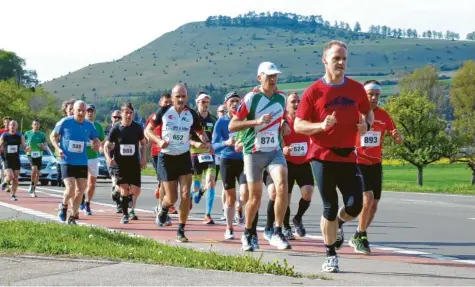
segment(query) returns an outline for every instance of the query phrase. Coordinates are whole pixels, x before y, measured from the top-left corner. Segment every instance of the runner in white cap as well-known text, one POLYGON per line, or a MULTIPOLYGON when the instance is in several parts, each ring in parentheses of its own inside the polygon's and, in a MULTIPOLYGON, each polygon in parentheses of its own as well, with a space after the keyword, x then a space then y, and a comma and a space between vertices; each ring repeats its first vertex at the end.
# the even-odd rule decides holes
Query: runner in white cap
POLYGON ((287 178, 287 166, 285 157, 282 150, 282 127, 286 112, 286 97, 284 93, 277 90, 277 77, 280 72, 272 62, 264 62, 259 65, 257 76, 260 84, 245 96, 237 111, 231 120, 229 127, 230 132, 244 131, 242 136, 244 159, 244 168, 247 179, 249 191, 249 200, 246 207, 245 230, 242 240, 242 250, 247 251, 253 251, 256 245, 253 241, 257 241, 257 233, 253 222, 261 203, 263 174, 266 169, 272 178, 276 188, 275 213, 276 217, 275 230, 269 243, 279 249, 291 249, 290 245, 282 232, 284 217, 288 203, 287 178))

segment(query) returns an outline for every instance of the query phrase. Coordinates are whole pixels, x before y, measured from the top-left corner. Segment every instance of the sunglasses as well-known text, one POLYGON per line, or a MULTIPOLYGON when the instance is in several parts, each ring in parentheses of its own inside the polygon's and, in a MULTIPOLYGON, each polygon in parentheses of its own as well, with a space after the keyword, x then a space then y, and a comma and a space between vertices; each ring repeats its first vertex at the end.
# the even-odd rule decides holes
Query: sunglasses
POLYGON ((119 116, 115 116, 112 118, 116 119, 120 119, 119 120, 123 118, 119 116))
POLYGON ((218 110, 219 113, 225 113, 227 111, 225 110, 218 110))

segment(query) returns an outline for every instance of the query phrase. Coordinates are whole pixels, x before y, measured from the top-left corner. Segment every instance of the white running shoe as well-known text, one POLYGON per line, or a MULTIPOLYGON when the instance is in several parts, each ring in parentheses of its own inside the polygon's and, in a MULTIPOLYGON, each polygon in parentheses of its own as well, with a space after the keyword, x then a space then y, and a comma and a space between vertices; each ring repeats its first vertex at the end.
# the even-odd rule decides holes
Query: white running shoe
POLYGON ((326 256, 325 259, 324 263, 322 265, 322 271, 328 273, 335 273, 339 272, 338 260, 338 256, 336 255, 334 256, 326 256))

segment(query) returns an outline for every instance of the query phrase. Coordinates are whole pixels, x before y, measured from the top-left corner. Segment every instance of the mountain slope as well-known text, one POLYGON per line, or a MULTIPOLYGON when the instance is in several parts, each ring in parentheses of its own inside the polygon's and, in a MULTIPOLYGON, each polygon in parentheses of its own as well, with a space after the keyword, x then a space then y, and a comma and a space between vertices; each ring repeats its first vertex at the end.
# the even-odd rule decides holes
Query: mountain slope
MULTIPOLYGON (((80 97, 84 94, 85 98, 106 97, 137 92, 145 92, 169 88, 177 82, 185 82, 189 85, 207 85, 222 86, 255 84, 257 67, 261 61, 273 61, 283 70, 282 78, 306 77, 312 79, 322 74, 321 52, 324 44, 329 38, 310 30, 301 29, 296 31, 280 28, 232 27, 205 27, 204 22, 188 23, 174 31, 167 33, 145 46, 118 60, 111 62, 94 64, 59 78, 42 84, 44 88, 60 98, 80 97)), ((466 60, 475 58, 475 42, 442 40, 385 38, 346 41, 349 47, 349 62, 348 73, 362 75, 370 73, 391 74, 405 69, 410 70, 429 64, 433 64, 446 70, 455 69, 466 60)))

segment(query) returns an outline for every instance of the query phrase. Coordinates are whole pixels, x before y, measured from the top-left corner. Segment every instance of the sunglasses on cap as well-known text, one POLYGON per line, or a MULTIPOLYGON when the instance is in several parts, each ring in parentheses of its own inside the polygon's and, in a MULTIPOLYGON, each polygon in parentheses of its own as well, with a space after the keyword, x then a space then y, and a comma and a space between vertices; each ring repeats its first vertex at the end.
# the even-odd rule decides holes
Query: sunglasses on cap
POLYGON ((120 116, 113 116, 114 119, 122 119, 122 117, 120 116))

